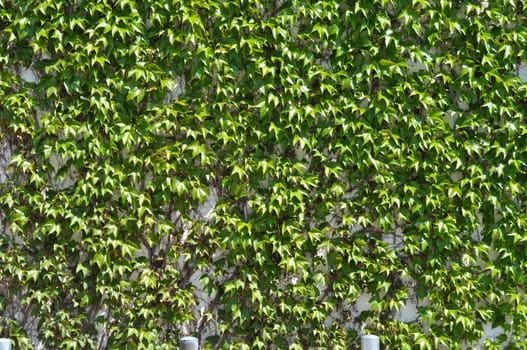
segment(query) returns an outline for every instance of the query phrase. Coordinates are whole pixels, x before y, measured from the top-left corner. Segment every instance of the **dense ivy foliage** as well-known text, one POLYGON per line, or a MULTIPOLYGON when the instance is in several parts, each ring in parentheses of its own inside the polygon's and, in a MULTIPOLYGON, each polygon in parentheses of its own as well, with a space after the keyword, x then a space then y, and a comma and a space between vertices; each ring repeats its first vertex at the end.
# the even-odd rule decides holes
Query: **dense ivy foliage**
POLYGON ((0 0, 0 123, 2 151, 9 161, 0 190, 2 232, 0 236, 0 332, 26 350, 40 344, 49 349, 173 349, 184 332, 199 336, 206 349, 356 349, 361 330, 379 334, 384 345, 392 349, 453 349, 482 346, 486 349, 526 349, 527 320, 526 279, 527 97, 526 86, 515 74, 527 55, 527 13, 521 0, 371 0, 339 1, 267 0, 134 0, 20 1, 0 0), (416 319, 401 320, 400 310, 411 304, 418 305, 416 319), (359 313, 353 307, 360 296, 369 298, 370 310, 359 313), (493 328, 498 337, 485 339, 484 330, 493 328))

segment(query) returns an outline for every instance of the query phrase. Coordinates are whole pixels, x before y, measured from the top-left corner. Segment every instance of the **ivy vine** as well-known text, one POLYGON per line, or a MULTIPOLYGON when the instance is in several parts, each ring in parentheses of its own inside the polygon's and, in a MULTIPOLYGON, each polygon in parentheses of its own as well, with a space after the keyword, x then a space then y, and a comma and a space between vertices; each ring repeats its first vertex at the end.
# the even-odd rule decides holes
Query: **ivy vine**
POLYGON ((0 335, 13 338, 18 348, 77 349, 173 349, 182 335, 197 335, 205 349, 357 349, 362 330, 378 334, 387 349, 526 349, 527 319, 526 281, 527 91, 517 72, 527 59, 527 12, 521 0, 345 0, 341 1, 269 0, 98 0, 54 1, 0 0, 0 143, 3 157, 0 190, 0 335), (415 319, 402 319, 401 312, 413 304, 417 308, 415 319), (366 295, 370 308, 359 313, 355 303, 366 295))

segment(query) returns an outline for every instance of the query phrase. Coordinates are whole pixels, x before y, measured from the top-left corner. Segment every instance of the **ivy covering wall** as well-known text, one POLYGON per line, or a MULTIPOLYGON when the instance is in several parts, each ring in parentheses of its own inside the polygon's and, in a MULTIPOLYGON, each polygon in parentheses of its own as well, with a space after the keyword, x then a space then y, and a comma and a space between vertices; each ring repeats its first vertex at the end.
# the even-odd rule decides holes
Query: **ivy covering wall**
POLYGON ((527 56, 527 12, 522 1, 374 0, 340 1, 265 0, 29 1, 0 0, 0 141, 6 163, 0 187, 0 336, 13 338, 20 349, 172 349, 183 334, 197 335, 206 349, 358 349, 360 331, 377 333, 387 349, 527 348, 526 254, 527 196, 527 85, 515 74, 527 56), (404 321, 397 315, 410 304, 417 308, 416 318, 404 321), (355 302, 365 295, 370 302, 368 310, 356 313, 355 302), (484 336, 490 327, 498 335, 492 339, 484 336))

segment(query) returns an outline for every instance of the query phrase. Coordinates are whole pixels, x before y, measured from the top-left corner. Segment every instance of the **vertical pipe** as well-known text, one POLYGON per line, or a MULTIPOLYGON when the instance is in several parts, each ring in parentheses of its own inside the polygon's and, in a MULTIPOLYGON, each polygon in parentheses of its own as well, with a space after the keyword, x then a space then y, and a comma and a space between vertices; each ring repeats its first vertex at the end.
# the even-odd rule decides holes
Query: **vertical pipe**
POLYGON ((180 339, 180 350, 199 350, 199 346, 198 339, 194 337, 187 336, 180 339))
POLYGON ((379 350, 380 346, 379 337, 374 335, 365 335, 361 337, 361 350, 379 350))
POLYGON ((12 344, 11 339, 7 338, 0 338, 0 350, 11 350, 12 348, 12 344))

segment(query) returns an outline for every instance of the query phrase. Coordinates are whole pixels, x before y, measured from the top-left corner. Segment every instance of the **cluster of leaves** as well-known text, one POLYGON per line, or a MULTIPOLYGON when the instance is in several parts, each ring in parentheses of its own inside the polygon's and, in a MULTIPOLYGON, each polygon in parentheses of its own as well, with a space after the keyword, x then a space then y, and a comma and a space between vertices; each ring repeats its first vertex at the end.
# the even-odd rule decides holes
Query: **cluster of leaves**
POLYGON ((278 0, 18 1, 0 0, 0 138, 10 162, 0 189, 2 231, 0 235, 0 332, 28 350, 38 342, 49 349, 172 349, 186 328, 202 339, 205 348, 244 349, 356 348, 360 327, 380 335, 382 344, 395 349, 457 349, 482 343, 486 326, 502 331, 498 338, 483 340, 486 349, 524 349, 527 330, 526 266, 527 136, 527 87, 514 73, 527 57, 527 14, 522 1, 372 0, 336 1, 278 0), (403 322, 398 315, 408 304, 417 304, 417 318, 403 322), (353 307, 360 295, 369 295, 370 310, 357 314, 353 307), (213 197, 211 214, 204 213, 202 202, 213 197), (30 70, 37 79, 22 79, 30 70))

